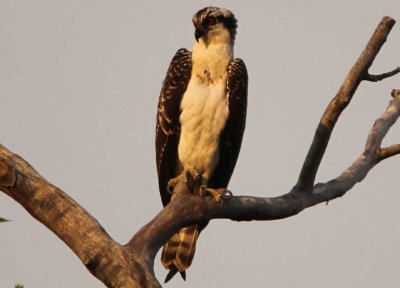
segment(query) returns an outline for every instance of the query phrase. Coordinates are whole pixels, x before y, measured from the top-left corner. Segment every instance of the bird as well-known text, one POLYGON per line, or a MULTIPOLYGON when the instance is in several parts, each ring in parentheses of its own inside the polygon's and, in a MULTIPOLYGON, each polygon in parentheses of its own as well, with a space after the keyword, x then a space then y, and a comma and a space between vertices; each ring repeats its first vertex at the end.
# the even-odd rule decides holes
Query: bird
MULTIPOLYGON (((163 206, 166 206, 174 196, 172 192, 173 180, 187 171, 192 171, 201 180, 201 191, 212 194, 218 201, 222 195, 229 192, 227 188, 237 161, 242 142, 246 121, 248 76, 246 67, 242 59, 233 57, 237 25, 237 21, 233 13, 227 9, 209 6, 202 9, 195 13, 192 19, 195 29, 195 40, 191 51, 184 48, 179 49, 173 57, 163 82, 158 104, 156 131, 156 161, 160 194, 163 206), (217 190, 223 187, 223 192, 217 190)), ((178 271, 186 281, 186 270, 192 263, 198 236, 208 223, 199 223, 182 228, 164 245, 161 257, 162 264, 169 271, 165 280, 167 283, 178 271)))

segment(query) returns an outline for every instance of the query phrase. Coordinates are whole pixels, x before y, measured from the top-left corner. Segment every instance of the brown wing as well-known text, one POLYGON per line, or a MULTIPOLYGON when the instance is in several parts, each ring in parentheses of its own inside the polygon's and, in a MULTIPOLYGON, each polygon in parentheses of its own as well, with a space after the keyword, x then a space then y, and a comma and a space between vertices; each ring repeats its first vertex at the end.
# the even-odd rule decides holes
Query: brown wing
POLYGON ((241 146, 246 121, 247 99, 247 95, 248 77, 246 67, 242 59, 236 58, 238 59, 233 60, 228 67, 228 76, 226 88, 227 92, 227 104, 229 108, 229 115, 225 126, 220 137, 220 158, 217 166, 207 185, 212 188, 226 188, 229 182, 236 164, 241 146))
POLYGON ((163 205, 167 205, 170 200, 171 195, 167 192, 167 184, 169 180, 175 176, 179 168, 179 164, 177 152, 180 134, 180 124, 179 120, 180 112, 180 105, 182 97, 187 88, 191 75, 192 64, 191 59, 191 52, 182 48, 177 51, 171 62, 165 78, 159 99, 157 117, 155 146, 156 144, 156 161, 159 183, 159 188, 163 205))

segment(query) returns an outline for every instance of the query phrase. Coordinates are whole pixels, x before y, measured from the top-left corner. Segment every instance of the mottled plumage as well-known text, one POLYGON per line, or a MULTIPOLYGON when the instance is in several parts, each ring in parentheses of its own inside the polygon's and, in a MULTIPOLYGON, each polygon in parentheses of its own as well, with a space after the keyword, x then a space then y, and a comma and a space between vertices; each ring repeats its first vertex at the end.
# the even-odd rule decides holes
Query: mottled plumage
MULTIPOLYGON (((178 50, 171 62, 160 95, 158 107, 156 133, 156 156, 159 187, 163 205, 167 205, 171 199, 171 195, 168 191, 167 186, 169 180, 179 175, 186 168, 194 169, 202 178, 202 183, 208 188, 226 188, 234 170, 240 149, 245 125, 247 101, 247 72, 244 62, 240 59, 233 59, 233 48, 236 32, 237 22, 233 14, 229 10, 213 7, 206 7, 195 14, 192 19, 196 29, 195 35, 196 41, 191 52, 185 49, 178 50)), ((165 244, 161 258, 163 265, 170 270, 166 280, 170 279, 179 271, 184 278, 186 269, 190 266, 195 252, 196 242, 200 232, 207 225, 203 223, 183 228, 165 244)))

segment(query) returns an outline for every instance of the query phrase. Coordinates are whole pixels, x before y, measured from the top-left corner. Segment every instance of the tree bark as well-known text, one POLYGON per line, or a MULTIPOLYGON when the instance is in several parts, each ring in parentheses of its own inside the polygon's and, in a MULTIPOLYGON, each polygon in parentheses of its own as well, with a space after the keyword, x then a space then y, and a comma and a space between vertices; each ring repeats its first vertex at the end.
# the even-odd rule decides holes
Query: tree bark
POLYGON ((365 149, 352 165, 335 178, 325 183, 315 184, 315 177, 324 154, 334 127, 340 115, 350 102, 361 81, 379 81, 399 73, 400 68, 378 75, 371 75, 367 72, 396 21, 388 17, 384 17, 359 58, 351 69, 339 91, 329 104, 318 125, 309 151, 306 157, 297 183, 290 192, 278 197, 268 198, 244 196, 235 196, 225 200, 221 203, 208 196, 202 197, 193 191, 182 179, 175 188, 176 196, 154 219, 137 232, 126 245, 119 244, 110 237, 96 219, 65 193, 47 181, 24 160, 0 144, 0 189, 23 206, 32 216, 51 230, 73 250, 90 272, 108 287, 161 287, 154 274, 153 267, 155 255, 165 242, 181 228, 191 224, 218 218, 230 219, 236 221, 273 220, 292 216, 311 206, 343 196, 348 191, 358 182, 362 181, 374 166, 383 160, 400 153, 400 144, 395 144, 388 147, 381 147, 382 141, 391 127, 400 115, 400 90, 393 90, 391 100, 387 109, 375 122, 367 138, 365 149))

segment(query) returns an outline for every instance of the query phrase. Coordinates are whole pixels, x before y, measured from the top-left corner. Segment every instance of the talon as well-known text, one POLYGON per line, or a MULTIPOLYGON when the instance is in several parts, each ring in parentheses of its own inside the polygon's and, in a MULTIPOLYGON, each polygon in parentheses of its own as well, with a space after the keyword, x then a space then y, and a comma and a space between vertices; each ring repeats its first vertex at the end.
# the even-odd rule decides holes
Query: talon
POLYGON ((178 178, 177 180, 178 177, 172 179, 170 179, 167 184, 167 189, 168 193, 173 194, 174 192, 174 188, 178 182, 178 178))
POLYGON ((167 191, 169 194, 173 194, 173 191, 174 187, 170 185, 167 185, 167 191))
POLYGON ((207 190, 206 184, 205 186, 204 184, 200 186, 199 193, 201 197, 202 195, 203 199, 206 194, 207 190))
POLYGON ((227 200, 232 198, 233 196, 232 192, 230 190, 226 189, 225 194, 221 196, 225 199, 227 199, 227 200))

